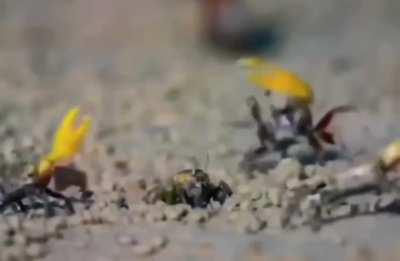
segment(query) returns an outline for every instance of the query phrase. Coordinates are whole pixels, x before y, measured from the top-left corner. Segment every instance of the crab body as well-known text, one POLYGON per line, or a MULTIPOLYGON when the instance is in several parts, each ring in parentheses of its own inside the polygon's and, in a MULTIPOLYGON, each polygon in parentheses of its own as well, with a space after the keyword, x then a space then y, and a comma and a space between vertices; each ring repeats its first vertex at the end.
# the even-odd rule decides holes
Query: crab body
POLYGON ((245 154, 240 166, 247 172, 251 172, 256 169, 261 172, 265 172, 274 167, 275 167, 281 157, 294 157, 304 164, 312 164, 317 163, 324 164, 325 161, 340 158, 341 154, 327 145, 335 145, 336 143, 333 135, 327 128, 335 116, 339 113, 347 112, 355 109, 350 106, 339 106, 334 108, 329 111, 314 125, 312 115, 309 106, 302 103, 289 102, 285 106, 278 108, 272 105, 270 106, 272 121, 265 121, 262 116, 261 108, 254 96, 247 99, 248 107, 257 127, 258 147, 251 149, 245 154), (281 154, 280 157, 271 157, 277 153, 281 154))
POLYGON ((223 204, 228 197, 232 195, 232 190, 225 182, 221 181, 216 185, 211 182, 207 173, 200 169, 190 169, 181 171, 174 175, 169 185, 161 185, 149 191, 144 200, 150 203, 148 198, 152 198, 154 202, 159 199, 171 205, 183 203, 189 205, 194 208, 205 208, 213 200, 223 204), (157 195, 153 196, 155 192, 157 195))

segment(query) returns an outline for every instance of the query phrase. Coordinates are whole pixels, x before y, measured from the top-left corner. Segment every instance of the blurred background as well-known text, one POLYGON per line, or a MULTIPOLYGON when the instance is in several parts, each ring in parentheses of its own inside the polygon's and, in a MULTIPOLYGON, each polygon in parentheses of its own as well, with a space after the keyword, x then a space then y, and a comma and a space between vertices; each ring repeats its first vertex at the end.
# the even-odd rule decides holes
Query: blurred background
MULTIPOLYGON (((227 174, 239 174, 238 164, 247 150, 258 142, 246 102, 247 96, 256 95, 268 118, 269 101, 260 90, 246 83, 244 71, 235 65, 237 58, 248 55, 259 55, 300 75, 315 88, 315 101, 311 109, 317 119, 334 106, 348 104, 356 106, 359 111, 341 116, 334 124, 334 131, 340 144, 360 160, 375 158, 379 149, 400 135, 400 0, 0 0, 0 182, 12 177, 21 182, 17 175, 26 172, 27 166, 49 151, 54 130, 66 111, 73 106, 80 105, 85 113, 94 117, 95 126, 82 158, 76 160, 79 168, 88 174, 89 183, 110 188, 118 181, 127 189, 128 199, 138 200, 138 179, 170 176, 183 168, 196 166, 195 161, 216 179, 226 179, 227 174)), ((388 222, 386 228, 377 229, 386 222, 359 223, 358 219, 353 223, 347 223, 339 230, 367 240, 381 245, 396 242, 396 223, 388 222)), ((247 241, 254 243, 256 255, 260 248, 254 237, 243 236, 237 239, 230 234, 212 234, 218 242, 216 249, 223 249, 229 260, 241 258, 241 250, 247 241)), ((320 253, 328 257, 337 249, 345 250, 346 240, 339 239, 329 230, 324 241, 305 233, 312 253, 320 253)), ((257 239, 269 246, 272 254, 276 251, 292 255, 303 248, 298 237, 280 237, 280 241, 266 240, 262 233, 257 239)), ((183 233, 184 247, 190 246, 191 238, 183 233)), ((204 254, 212 253, 213 245, 208 243, 204 254)), ((69 235, 73 240, 87 237, 87 232, 81 236, 69 235)), ((188 247, 191 260, 195 257, 188 247)), ((94 244, 96 252, 101 248, 94 244)))
POLYGON ((249 54, 257 54, 299 73, 315 87, 316 101, 313 109, 317 117, 334 105, 351 104, 358 106, 360 114, 346 123, 347 131, 342 131, 342 139, 358 146, 354 151, 361 151, 382 144, 399 135, 400 59, 400 2, 395 0, 183 0, 0 0, 0 118, 5 126, 22 135, 33 134, 33 142, 40 141, 50 134, 63 112, 72 105, 80 104, 97 119, 96 138, 107 144, 114 144, 122 156, 154 159, 155 151, 180 151, 181 155, 202 155, 209 150, 215 158, 239 153, 244 146, 256 141, 251 129, 247 135, 231 127, 232 122, 250 119, 245 103, 246 96, 255 95, 263 99, 262 93, 246 83, 241 71, 233 64, 237 58, 249 54))

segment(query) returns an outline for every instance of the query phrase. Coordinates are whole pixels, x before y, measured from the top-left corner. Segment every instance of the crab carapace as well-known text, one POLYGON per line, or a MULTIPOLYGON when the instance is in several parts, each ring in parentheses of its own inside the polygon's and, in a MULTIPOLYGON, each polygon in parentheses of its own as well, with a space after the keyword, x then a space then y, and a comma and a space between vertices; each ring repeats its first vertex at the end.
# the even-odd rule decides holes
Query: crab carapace
POLYGON ((211 182, 208 174, 201 169, 196 168, 192 169, 186 169, 178 172, 169 180, 168 184, 161 184, 161 183, 147 191, 146 195, 144 197, 144 201, 148 203, 155 203, 158 199, 170 205, 181 204, 181 203, 190 205, 193 208, 206 208, 212 200, 223 204, 227 198, 231 196, 233 192, 228 184, 223 181, 220 181, 217 186, 211 182))

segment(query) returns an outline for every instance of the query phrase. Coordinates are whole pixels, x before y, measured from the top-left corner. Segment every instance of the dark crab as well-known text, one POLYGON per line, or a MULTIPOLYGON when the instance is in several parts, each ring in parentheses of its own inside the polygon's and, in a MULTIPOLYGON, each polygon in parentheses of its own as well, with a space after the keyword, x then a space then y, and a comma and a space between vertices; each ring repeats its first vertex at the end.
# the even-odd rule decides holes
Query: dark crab
POLYGON ((339 113, 348 112, 356 109, 351 106, 339 106, 330 110, 320 119, 316 125, 313 124, 313 118, 310 110, 307 105, 295 103, 289 103, 283 108, 277 108, 271 104, 270 110, 273 121, 265 121, 262 116, 261 109, 259 104, 255 97, 249 97, 247 100, 248 107, 257 127, 258 147, 248 150, 239 166, 248 173, 256 170, 263 172, 275 167, 280 158, 285 157, 293 157, 290 148, 297 144, 308 149, 305 153, 295 156, 298 160, 304 164, 310 164, 317 163, 324 164, 325 161, 340 158, 340 155, 334 151, 325 150, 327 144, 336 144, 333 134, 327 129, 333 118, 339 113))
MULTIPOLYGON (((79 107, 74 107, 65 115, 54 136, 52 147, 50 152, 38 161, 30 175, 33 178, 31 182, 5 195, 3 199, 0 203, 0 213, 3 213, 6 208, 15 206, 14 210, 26 212, 30 207, 24 204, 24 200, 36 198, 42 201, 48 215, 51 215, 51 209, 50 198, 60 199, 64 201, 66 209, 72 214, 74 211, 71 199, 57 192, 52 190, 48 187, 51 180, 59 174, 61 170, 69 169, 68 174, 77 174, 76 170, 68 167, 73 163, 74 156, 80 152, 91 127, 91 121, 90 117, 83 117, 82 122, 78 125, 78 120, 80 115, 80 111, 79 107)), ((84 197, 88 193, 83 193, 84 197)))
MULTIPOLYGON (((66 213, 71 214, 75 213, 73 205, 74 202, 79 202, 87 204, 91 203, 90 198, 93 193, 89 191, 86 191, 81 194, 81 198, 78 199, 65 196, 61 193, 53 190, 34 178, 31 182, 23 185, 17 189, 8 193, 4 193, 3 199, 0 202, 0 213, 4 213, 9 208, 13 209, 14 212, 20 212, 27 213, 29 210, 37 208, 44 208, 47 216, 54 216, 54 207, 57 207, 65 209, 66 213), (56 202, 60 200, 65 204, 63 206, 56 202), (26 204, 25 202, 30 202, 30 204, 26 204)), ((65 171, 69 171, 70 174, 78 173, 78 171, 71 168, 61 168, 57 168, 65 172, 65 171)), ((31 176, 36 177, 33 173, 31 176)))
POLYGON ((71 199, 66 197, 63 195, 46 187, 43 187, 38 184, 34 183, 28 183, 17 189, 5 195, 3 200, 0 205, 0 213, 4 212, 8 207, 13 207, 16 211, 26 212, 34 206, 27 206, 23 201, 28 198, 38 198, 44 202, 43 206, 46 210, 46 211, 50 216, 52 206, 50 203, 49 197, 63 200, 65 203, 65 207, 69 213, 74 213, 74 210, 71 199))
POLYGON ((174 175, 172 179, 168 185, 164 185, 160 184, 148 191, 144 199, 147 203, 153 203, 158 200, 161 200, 172 205, 182 203, 187 204, 194 208, 205 208, 213 200, 223 204, 228 197, 232 195, 232 191, 228 184, 223 181, 220 181, 217 186, 211 182, 207 173, 200 169, 186 169, 188 170, 183 170, 174 175))

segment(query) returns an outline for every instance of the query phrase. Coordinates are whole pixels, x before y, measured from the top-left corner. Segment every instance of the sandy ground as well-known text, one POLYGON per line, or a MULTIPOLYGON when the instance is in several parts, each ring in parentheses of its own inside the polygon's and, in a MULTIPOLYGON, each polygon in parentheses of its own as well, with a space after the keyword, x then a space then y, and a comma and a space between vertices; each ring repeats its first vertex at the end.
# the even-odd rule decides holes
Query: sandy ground
MULTIPOLYGON (((8 155, 12 149, 25 151, 24 157, 31 160, 49 149, 51 135, 64 112, 73 105, 81 105, 85 112, 95 118, 95 128, 84 153, 76 164, 87 173, 90 186, 109 186, 113 183, 122 183, 126 186, 128 202, 137 202, 135 187, 139 178, 166 177, 185 167, 192 167, 194 157, 203 165, 208 152, 211 161, 206 170, 217 178, 226 175, 239 176, 238 162, 247 148, 256 143, 253 127, 236 127, 251 122, 245 102, 248 96, 255 95, 266 109, 269 102, 260 91, 247 85, 243 72, 234 65, 235 59, 223 55, 204 46, 199 40, 196 23, 196 4, 190 1, 153 1, 121 1, 112 8, 104 0, 96 5, 96 12, 91 13, 94 4, 88 1, 87 5, 69 4, 62 12, 60 7, 41 1, 50 11, 49 22, 53 28, 64 28, 54 34, 54 40, 50 46, 50 71, 39 75, 31 66, 33 49, 26 45, 22 22, 39 20, 40 15, 27 15, 27 0, 14 5, 2 0, 7 8, 2 29, 6 38, 0 49, 0 134, 3 153, 8 155), (104 19, 98 19, 97 13, 103 14, 104 19), (122 161, 125 167, 118 167, 122 161)), ((374 157, 383 146, 400 134, 398 115, 400 109, 397 100, 400 96, 398 55, 400 39, 397 11, 400 7, 396 1, 305 1, 301 3, 288 0, 281 3, 254 1, 254 7, 261 6, 268 13, 284 16, 283 22, 288 29, 281 50, 270 59, 299 73, 315 87, 316 100, 313 111, 318 117, 334 105, 351 104, 358 107, 358 112, 341 117, 334 126, 341 141, 353 154, 355 164, 374 157)), ((224 223, 223 217, 202 225, 182 224, 178 222, 166 222, 148 223, 141 221, 125 224, 78 226, 63 230, 63 237, 47 241, 45 260, 130 260, 134 259, 161 260, 270 260, 348 260, 378 260, 395 258, 399 242, 398 217, 378 215, 340 221, 326 226, 318 233, 313 233, 306 228, 285 232, 267 228, 255 234, 246 234, 224 223), (121 235, 128 234, 139 240, 150 240, 154 237, 162 237, 168 241, 153 254, 145 257, 136 254, 132 247, 116 242, 121 235)), ((7 178, 18 178, 14 171, 23 172, 23 167, 7 170, 7 178)), ((14 158, 14 165, 22 164, 14 158)))

